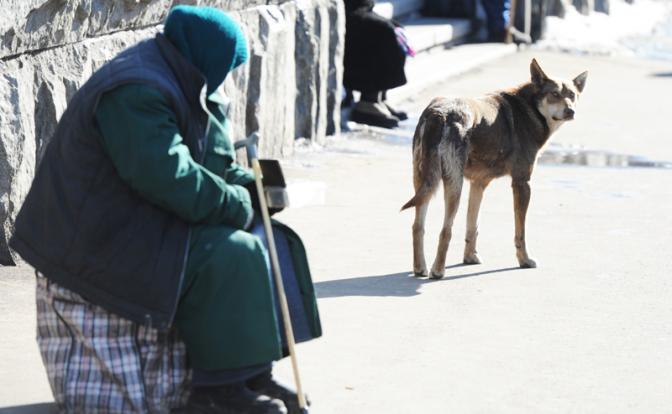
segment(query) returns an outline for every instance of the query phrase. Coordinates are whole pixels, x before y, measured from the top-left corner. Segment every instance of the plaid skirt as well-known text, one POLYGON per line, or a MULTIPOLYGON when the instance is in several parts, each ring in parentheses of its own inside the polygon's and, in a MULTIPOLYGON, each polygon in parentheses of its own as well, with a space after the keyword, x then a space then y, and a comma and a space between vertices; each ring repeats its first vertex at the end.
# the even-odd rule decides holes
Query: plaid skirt
POLYGON ((165 333, 124 319, 88 302, 78 295, 38 275, 36 296, 37 304, 37 340, 42 358, 59 412, 76 413, 167 413, 184 405, 187 401, 191 373, 187 366, 185 346, 175 330, 165 333))

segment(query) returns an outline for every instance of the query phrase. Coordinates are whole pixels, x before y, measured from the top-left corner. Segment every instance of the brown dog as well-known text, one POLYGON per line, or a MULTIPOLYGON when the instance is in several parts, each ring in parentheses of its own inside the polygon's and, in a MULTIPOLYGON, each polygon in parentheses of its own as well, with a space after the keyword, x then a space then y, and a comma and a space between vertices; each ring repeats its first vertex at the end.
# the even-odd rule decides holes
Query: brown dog
POLYGON ((531 81, 514 88, 475 99, 455 99, 435 98, 422 113, 413 138, 413 164, 415 196, 401 208, 415 207, 416 211, 413 227, 414 273, 418 276, 428 276, 424 255, 424 224, 429 201, 442 179, 444 190, 445 214, 435 261, 431 269, 431 278, 442 278, 445 271, 445 261, 455 215, 458 208, 464 177, 470 181, 470 191, 467 218, 466 242, 463 261, 467 265, 480 263, 476 248, 478 214, 484 190, 493 179, 506 175, 511 176, 514 200, 516 253, 520 267, 537 267, 528 254, 525 241, 525 219, 531 193, 529 182, 538 153, 555 130, 566 121, 573 119, 577 100, 586 83, 587 72, 583 72, 570 82, 549 78, 534 59, 530 64, 531 81))

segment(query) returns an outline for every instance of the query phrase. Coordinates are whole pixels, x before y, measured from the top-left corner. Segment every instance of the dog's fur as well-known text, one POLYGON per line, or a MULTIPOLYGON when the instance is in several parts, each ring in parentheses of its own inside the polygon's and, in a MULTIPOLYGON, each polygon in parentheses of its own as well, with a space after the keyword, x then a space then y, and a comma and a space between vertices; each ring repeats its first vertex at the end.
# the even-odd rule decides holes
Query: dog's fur
POLYGON ((401 209, 415 207, 415 220, 413 226, 414 273, 418 276, 428 276, 423 245, 425 219, 429 200, 442 180, 444 189, 445 213, 436 258, 431 270, 431 277, 440 278, 444 276, 446 255, 451 236, 451 229, 459 203, 464 177, 470 181, 470 191, 467 218, 466 242, 463 261, 467 265, 480 263, 476 248, 478 214, 484 190, 492 179, 507 175, 511 176, 514 200, 515 224, 515 248, 520 267, 537 267, 528 254, 525 241, 525 219, 531 193, 529 182, 538 153, 555 130, 566 121, 573 119, 575 104, 586 83, 587 72, 583 72, 571 81, 548 78, 534 58, 530 64, 531 81, 514 88, 475 99, 457 99, 435 98, 422 113, 413 138, 413 164, 415 195, 401 209))

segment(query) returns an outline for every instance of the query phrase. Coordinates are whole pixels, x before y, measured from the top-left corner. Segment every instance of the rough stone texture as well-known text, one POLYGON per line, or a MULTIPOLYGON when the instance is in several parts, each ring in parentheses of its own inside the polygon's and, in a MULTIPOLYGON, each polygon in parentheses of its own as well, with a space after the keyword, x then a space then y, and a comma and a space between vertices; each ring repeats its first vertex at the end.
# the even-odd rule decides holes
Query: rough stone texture
POLYGON ((594 10, 594 0, 573 0, 573 4, 576 9, 582 14, 583 14, 587 15, 590 11, 594 10))
POLYGON ((609 14, 610 10, 610 0, 549 0, 547 10, 548 15, 564 18, 569 8, 574 7, 582 14, 586 15, 594 11, 609 14))
POLYGON ((330 0, 329 5, 329 22, 330 32, 328 73, 327 80, 327 135, 335 135, 340 134, 341 116, 340 110, 342 98, 343 70, 343 65, 342 65, 344 54, 345 21, 343 17, 345 13, 344 4, 341 0, 330 0))
POLYGON ((52 133, 69 100, 77 89, 91 74, 96 69, 122 49, 155 33, 156 29, 145 29, 86 41, 58 48, 51 48, 35 54, 23 54, 0 63, 0 217, 2 224, 0 239, 0 264, 12 264, 13 260, 6 243, 11 233, 15 216, 29 188, 37 164, 52 133))
POLYGON ((550 16, 556 16, 564 19, 566 13, 568 9, 571 5, 568 0, 549 0, 547 4, 547 9, 546 14, 550 16))
POLYGON ((39 50, 75 42, 83 39, 126 30, 133 30, 155 25, 163 20, 172 6, 178 4, 192 4, 217 6, 225 10, 240 10, 266 4, 274 5, 290 2, 290 0, 266 1, 262 0, 89 0, 0 0, 0 10, 13 12, 4 14, 0 19, 0 58, 28 51, 39 50))
MULTIPOLYGON (((326 81, 321 84, 320 79, 328 75, 326 68, 328 63, 329 43, 329 34, 324 31, 329 29, 328 22, 328 14, 326 8, 312 8, 309 1, 299 0, 297 4, 297 29, 295 34, 296 44, 296 56, 297 68, 296 73, 297 97, 295 118, 296 122, 297 134, 303 137, 320 141, 326 135, 326 81), (309 63, 317 58, 320 64, 314 66, 309 63)), ((328 4, 328 0, 318 0, 321 6, 328 4)))
POLYGON ((334 108, 340 108, 343 70, 341 65, 344 51, 344 21, 338 17, 344 14, 343 0, 318 0, 321 7, 313 8, 310 1, 297 1, 296 57, 297 66, 296 77, 297 86, 296 121, 296 135, 313 140, 320 143, 329 135, 340 133, 340 111, 334 108), (319 65, 310 65, 314 61, 318 61, 319 65))
POLYGON ((340 87, 342 76, 344 13, 340 0, 205 0, 179 1, 157 0, 0 0, 1 10, 14 10, 0 16, 0 264, 14 264, 15 258, 6 245, 12 231, 15 216, 29 188, 36 166, 53 131, 70 98, 92 72, 123 49, 156 33, 171 6, 178 3, 212 5, 228 10, 242 23, 250 43, 251 57, 249 63, 233 72, 223 87, 232 100, 230 116, 235 139, 240 139, 257 130, 261 135, 260 156, 278 157, 291 154, 294 139, 301 136, 321 141, 327 132, 337 134, 340 121, 340 87))
POLYGON ((608 14, 610 13, 610 1, 608 0, 595 0, 595 6, 594 10, 598 12, 600 12, 608 14))
POLYGON ((281 156, 290 154, 293 148, 294 134, 294 112, 296 96, 294 74, 295 70, 294 57, 294 38, 296 7, 294 3, 288 3, 280 6, 263 6, 255 9, 256 13, 246 13, 244 20, 247 27, 252 27, 256 21, 258 30, 251 35, 251 52, 250 61, 247 67, 249 80, 246 104, 246 135, 258 131, 260 135, 259 151, 261 155, 281 156))

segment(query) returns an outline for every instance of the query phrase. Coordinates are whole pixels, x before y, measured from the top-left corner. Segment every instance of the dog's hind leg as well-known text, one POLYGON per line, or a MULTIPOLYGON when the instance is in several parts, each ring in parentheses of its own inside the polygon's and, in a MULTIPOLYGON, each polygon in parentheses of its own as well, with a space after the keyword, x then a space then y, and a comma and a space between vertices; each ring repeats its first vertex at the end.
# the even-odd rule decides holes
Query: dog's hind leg
POLYGON ((424 254, 424 246, 425 220, 429 203, 432 195, 437 189, 440 178, 440 166, 436 155, 428 158, 428 162, 424 164, 424 170, 417 157, 414 161, 414 186, 417 194, 401 209, 407 208, 410 206, 415 206, 415 219, 412 226, 413 246, 413 268, 415 276, 423 277, 428 275, 427 267, 424 254))
POLYGON ((470 191, 468 204, 467 221, 463 262, 465 264, 480 264, 481 262, 478 256, 476 246, 478 231, 478 219, 480 207, 484 191, 490 180, 472 180, 470 183, 470 191))
POLYGON ((444 186, 444 220, 442 229, 440 233, 436 257, 431 270, 431 277, 435 279, 439 279, 443 277, 445 273, 445 265, 447 253, 452 234, 452 228, 455 216, 459 206, 463 180, 461 176, 444 176, 443 180, 444 186))
POLYGON ((420 121, 415 133, 413 149, 413 179, 415 194, 401 209, 415 207, 415 219, 412 227, 413 245, 413 271, 416 276, 427 276, 428 272, 424 254, 424 235, 425 220, 430 199, 435 192, 441 179, 441 161, 439 156, 438 145, 443 127, 441 120, 429 116, 427 120, 423 117, 420 121))
POLYGON ((516 179, 514 178, 512 182, 514 201, 515 225, 515 243, 517 259, 521 268, 534 268, 537 266, 535 261, 529 257, 526 247, 525 232, 525 227, 526 215, 531 195, 531 191, 528 179, 516 179))
POLYGON ((412 227, 413 245, 413 267, 414 275, 418 277, 426 277, 428 274, 427 266, 425 261, 424 248, 424 230, 425 220, 429 204, 429 200, 427 200, 422 204, 415 206, 415 219, 412 227))

